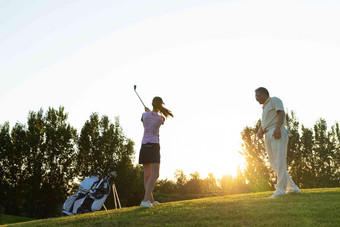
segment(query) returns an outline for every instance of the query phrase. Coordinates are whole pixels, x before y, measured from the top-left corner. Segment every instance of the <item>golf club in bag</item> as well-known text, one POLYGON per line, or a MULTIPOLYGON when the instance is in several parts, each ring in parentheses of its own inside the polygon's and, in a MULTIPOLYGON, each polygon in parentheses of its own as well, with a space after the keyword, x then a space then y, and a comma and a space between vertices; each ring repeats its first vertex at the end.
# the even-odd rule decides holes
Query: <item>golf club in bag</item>
POLYGON ((78 191, 76 194, 72 195, 64 202, 62 212, 66 215, 72 215, 98 211, 103 207, 106 209, 104 203, 108 196, 111 190, 113 191, 115 206, 117 209, 116 199, 121 209, 121 207, 117 191, 113 180, 117 175, 115 171, 109 171, 116 165, 113 161, 105 173, 101 168, 97 168, 95 173, 90 176, 86 178, 80 183, 78 191))

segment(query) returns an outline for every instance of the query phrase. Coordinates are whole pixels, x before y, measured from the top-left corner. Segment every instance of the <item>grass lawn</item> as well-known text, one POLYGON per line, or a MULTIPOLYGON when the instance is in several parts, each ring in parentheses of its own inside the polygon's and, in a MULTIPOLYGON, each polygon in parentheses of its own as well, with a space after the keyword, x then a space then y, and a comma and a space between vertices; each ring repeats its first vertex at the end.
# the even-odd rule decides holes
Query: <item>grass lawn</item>
POLYGON ((69 217, 53 218, 17 224, 15 226, 107 226, 340 226, 340 188, 331 188, 329 189, 314 189, 302 190, 302 194, 297 194, 289 195, 277 198, 267 198, 273 192, 266 192, 218 197, 214 197, 176 202, 165 203, 151 208, 131 207, 118 210, 103 211, 69 217))
POLYGON ((0 214, 0 225, 2 225, 12 223, 24 222, 32 220, 35 220, 31 218, 29 218, 16 216, 3 214, 0 214))

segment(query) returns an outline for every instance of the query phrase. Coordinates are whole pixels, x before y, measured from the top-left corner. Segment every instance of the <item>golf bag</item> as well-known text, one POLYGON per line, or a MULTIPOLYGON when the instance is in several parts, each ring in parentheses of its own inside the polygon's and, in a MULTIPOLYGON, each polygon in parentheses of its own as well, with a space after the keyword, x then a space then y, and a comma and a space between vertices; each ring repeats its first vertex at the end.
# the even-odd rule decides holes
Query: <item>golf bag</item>
POLYGON ((111 186, 113 182, 113 177, 117 176, 115 171, 109 172, 111 173, 106 174, 99 168, 97 168, 98 173, 94 174, 89 177, 85 178, 80 184, 78 192, 75 194, 70 196, 64 203, 62 212, 67 215, 81 214, 90 212, 99 211, 102 207, 111 190, 111 186))

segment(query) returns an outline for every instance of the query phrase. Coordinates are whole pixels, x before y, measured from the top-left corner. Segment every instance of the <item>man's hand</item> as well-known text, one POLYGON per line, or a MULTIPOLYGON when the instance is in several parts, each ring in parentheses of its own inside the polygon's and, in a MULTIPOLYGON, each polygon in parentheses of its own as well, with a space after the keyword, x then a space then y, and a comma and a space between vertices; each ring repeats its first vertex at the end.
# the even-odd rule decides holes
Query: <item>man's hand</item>
POLYGON ((278 116, 278 120, 276 124, 276 127, 274 131, 273 136, 276 139, 280 139, 281 137, 281 127, 284 122, 285 116, 285 112, 281 110, 277 111, 278 116))
POLYGON ((150 109, 146 107, 145 108, 145 112, 150 112, 150 109))
POLYGON ((277 127, 276 127, 274 131, 273 136, 275 139, 280 139, 281 137, 281 129, 277 127))
POLYGON ((259 139, 262 139, 264 134, 264 133, 262 129, 262 127, 261 127, 258 132, 257 135, 259 139))

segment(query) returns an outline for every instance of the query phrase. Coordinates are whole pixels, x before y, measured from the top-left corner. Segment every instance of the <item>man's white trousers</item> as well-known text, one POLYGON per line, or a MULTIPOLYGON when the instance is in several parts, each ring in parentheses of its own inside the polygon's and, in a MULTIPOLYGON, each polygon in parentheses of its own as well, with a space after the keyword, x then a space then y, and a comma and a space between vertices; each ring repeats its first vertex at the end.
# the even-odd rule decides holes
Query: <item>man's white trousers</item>
POLYGON ((274 188, 281 193, 285 193, 287 188, 289 190, 298 188, 292 180, 288 173, 287 168, 287 164, 286 160, 288 144, 288 133, 284 125, 281 128, 281 139, 276 139, 272 136, 275 128, 269 130, 265 135, 265 144, 270 163, 273 170, 277 176, 277 183, 274 188))

